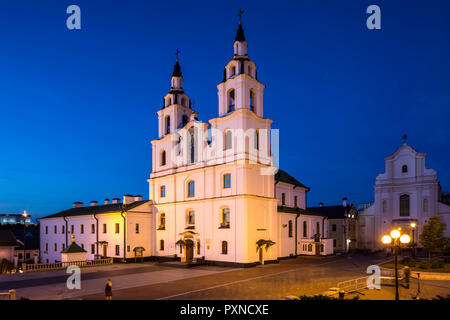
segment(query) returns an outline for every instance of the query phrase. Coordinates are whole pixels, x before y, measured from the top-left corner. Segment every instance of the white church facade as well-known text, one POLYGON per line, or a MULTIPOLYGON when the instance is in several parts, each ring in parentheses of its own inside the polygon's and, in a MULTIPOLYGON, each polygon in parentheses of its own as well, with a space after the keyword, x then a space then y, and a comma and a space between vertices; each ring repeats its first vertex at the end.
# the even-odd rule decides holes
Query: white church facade
POLYGON ((152 141, 152 171, 148 180, 150 200, 146 201, 128 196, 120 203, 73 208, 41 219, 41 262, 58 261, 61 243, 67 245, 68 233, 75 234, 77 241, 87 252, 87 259, 104 256, 126 259, 136 256, 136 248, 140 248, 139 256, 157 259, 175 259, 187 262, 201 261, 205 263, 238 266, 247 266, 275 262, 282 258, 300 255, 333 255, 333 240, 326 238, 328 231, 323 217, 306 212, 306 199, 309 189, 284 171, 275 169, 271 146, 271 119, 264 118, 263 97, 265 86, 257 79, 257 67, 247 54, 247 42, 240 22, 234 44, 234 56, 225 67, 223 80, 218 86, 218 117, 211 119, 207 123, 200 121, 188 95, 184 91, 181 67, 177 58, 171 80, 170 92, 164 96, 164 106, 158 112, 158 138, 152 141))
POLYGON ((426 154, 418 152, 405 142, 394 154, 385 159, 385 172, 377 176, 374 188, 374 203, 359 214, 359 231, 358 248, 374 250, 382 249, 381 238, 384 234, 389 234, 393 228, 402 228, 403 232, 412 233, 411 222, 417 225, 415 232, 415 241, 418 245, 418 236, 430 217, 439 214, 442 221, 447 223, 446 236, 450 236, 450 206, 441 201, 441 187, 435 170, 424 167, 426 154))

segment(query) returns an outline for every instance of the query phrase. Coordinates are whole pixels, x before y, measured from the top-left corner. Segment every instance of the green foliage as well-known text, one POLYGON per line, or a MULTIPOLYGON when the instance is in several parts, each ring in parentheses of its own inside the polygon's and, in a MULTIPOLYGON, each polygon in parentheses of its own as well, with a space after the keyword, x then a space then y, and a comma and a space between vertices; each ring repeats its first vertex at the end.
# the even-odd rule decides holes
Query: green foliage
POLYGON ((10 272, 13 268, 13 266, 10 261, 6 259, 2 259, 0 266, 0 274, 4 274, 10 272))
POLYGON ((446 223, 441 221, 439 214, 429 218, 428 222, 423 228, 423 232, 420 234, 419 239, 420 243, 427 249, 430 259, 432 254, 440 253, 445 251, 448 246, 450 242, 449 238, 444 236, 444 233, 447 227, 446 223))

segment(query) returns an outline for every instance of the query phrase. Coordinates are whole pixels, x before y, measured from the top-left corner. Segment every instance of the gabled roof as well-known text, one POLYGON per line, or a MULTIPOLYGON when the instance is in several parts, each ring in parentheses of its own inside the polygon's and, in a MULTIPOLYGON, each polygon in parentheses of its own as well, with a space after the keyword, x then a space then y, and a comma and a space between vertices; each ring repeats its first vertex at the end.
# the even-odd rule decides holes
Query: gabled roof
POLYGON ((0 246, 17 246, 18 244, 17 240, 12 231, 8 230, 0 230, 0 246))
POLYGON ((327 217, 330 219, 341 219, 346 218, 346 215, 350 212, 352 208, 355 210, 355 216, 356 214, 356 209, 355 209, 353 204, 352 204, 345 207, 341 205, 332 206, 312 207, 307 208, 307 210, 311 211, 317 214, 322 216, 327 217))
MULTIPOLYGON (((81 207, 73 208, 56 213, 39 219, 40 220, 45 219, 62 217, 71 216, 78 216, 87 215, 100 214, 114 212, 122 212, 122 203, 116 203, 118 204, 113 204, 94 206, 81 207)), ((145 203, 150 200, 143 200, 141 201, 136 201, 130 204, 124 205, 123 209, 126 211, 130 210, 145 203)))
POLYGON ((70 246, 65 249, 60 252, 62 253, 79 253, 88 252, 74 242, 72 242, 70 246))
POLYGON ((280 169, 279 168, 277 172, 275 175, 275 181, 278 182, 284 182, 289 184, 294 185, 298 187, 306 188, 308 192, 310 189, 310 188, 304 185, 297 180, 292 176, 285 171, 280 169))

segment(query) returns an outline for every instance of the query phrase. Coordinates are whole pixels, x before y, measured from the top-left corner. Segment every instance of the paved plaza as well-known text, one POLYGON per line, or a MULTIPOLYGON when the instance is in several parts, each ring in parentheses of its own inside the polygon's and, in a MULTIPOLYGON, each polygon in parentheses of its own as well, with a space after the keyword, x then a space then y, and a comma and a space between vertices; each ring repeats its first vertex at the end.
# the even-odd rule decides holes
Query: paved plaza
MULTIPOLYGON (((172 299, 195 300, 223 299, 256 300, 272 299, 279 300, 288 295, 313 295, 324 291, 342 281, 365 276, 367 266, 384 262, 386 258, 380 255, 346 255, 344 256, 316 257, 300 257, 284 260, 277 264, 272 264, 250 268, 229 268, 209 266, 201 266, 190 268, 176 268, 154 262, 141 263, 119 264, 81 269, 81 290, 68 290, 66 284, 68 276, 65 270, 8 275, 0 275, 0 292, 16 289, 18 298, 23 297, 30 299, 66 299, 103 300, 106 281, 111 278, 113 285, 113 299, 135 300, 154 299, 172 299)), ((439 295, 450 295, 450 281, 421 281, 422 298, 431 298, 439 295)), ((348 296, 348 298, 358 295, 360 299, 394 299, 394 288, 383 286, 381 290, 365 290, 348 296)), ((401 299, 409 299, 416 293, 416 283, 413 279, 410 290, 400 289, 401 299)))

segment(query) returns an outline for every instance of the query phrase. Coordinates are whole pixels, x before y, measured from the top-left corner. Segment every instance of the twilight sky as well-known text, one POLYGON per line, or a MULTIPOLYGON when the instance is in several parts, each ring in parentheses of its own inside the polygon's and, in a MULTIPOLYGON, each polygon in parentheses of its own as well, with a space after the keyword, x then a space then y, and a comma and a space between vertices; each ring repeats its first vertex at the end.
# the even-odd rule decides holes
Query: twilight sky
POLYGON ((244 9, 243 24, 249 47, 249 56, 258 66, 258 79, 265 84, 264 115, 274 120, 272 127, 280 129, 280 166, 309 187, 308 205, 340 203, 343 196, 356 203, 373 200, 373 187, 376 175, 384 171, 384 157, 391 155, 401 144, 404 132, 408 135, 408 143, 418 151, 427 153, 426 166, 436 170, 444 190, 450 190, 450 128, 450 2, 445 0, 414 1, 390 0, 226 1, 199 1, 21 0, 14 1, 0 0, 0 213, 18 213, 25 209, 36 218, 71 207, 73 201, 103 200, 128 194, 141 194, 148 200, 147 178, 151 170, 151 140, 157 137, 157 111, 169 89, 175 49, 179 48, 185 91, 195 101, 200 120, 206 121, 218 115, 216 86, 222 79, 224 66, 232 57, 238 10, 244 9), (82 14, 81 30, 71 31, 66 28, 66 8, 72 4, 80 5, 82 14), (381 9, 381 30, 366 29, 366 7, 376 3, 381 9))

